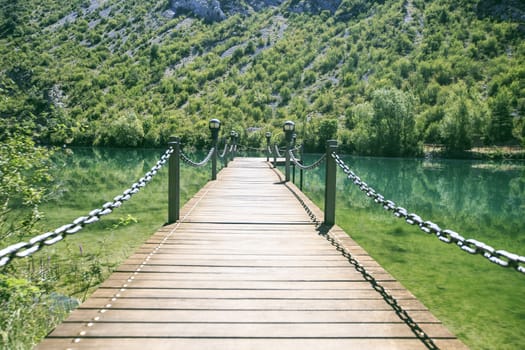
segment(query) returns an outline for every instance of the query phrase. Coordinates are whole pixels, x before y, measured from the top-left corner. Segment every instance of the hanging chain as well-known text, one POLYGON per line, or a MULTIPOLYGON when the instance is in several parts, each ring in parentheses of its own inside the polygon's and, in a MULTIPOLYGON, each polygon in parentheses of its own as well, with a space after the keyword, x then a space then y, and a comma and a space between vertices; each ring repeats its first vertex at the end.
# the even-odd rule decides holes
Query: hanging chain
POLYGON ((323 154, 317 161, 310 165, 304 166, 306 165, 301 164, 299 159, 296 158, 293 152, 293 150, 290 150, 290 158, 295 165, 299 168, 306 171, 311 170, 312 170, 318 167, 322 164, 326 157, 326 154, 323 154))
POLYGON ((196 162, 192 161, 189 157, 182 152, 180 153, 181 159, 189 165, 193 167, 200 167, 204 166, 210 161, 213 154, 215 150, 215 147, 212 147, 209 152, 205 158, 205 159, 200 162, 196 162))
POLYGON ((275 155, 279 158, 282 158, 282 156, 277 145, 275 143, 274 148, 275 155))
POLYGON ((491 262, 502 267, 508 268, 512 268, 525 275, 525 257, 505 250, 497 250, 490 246, 484 243, 474 239, 466 239, 457 232, 447 229, 442 230, 439 226, 431 221, 425 221, 418 215, 414 213, 410 213, 404 208, 396 205, 393 201, 385 199, 385 197, 377 192, 352 171, 344 162, 339 155, 334 152, 332 155, 338 165, 352 182, 363 192, 386 210, 392 212, 394 216, 405 219, 406 223, 413 225, 418 225, 421 230, 428 234, 435 235, 441 242, 449 244, 454 244, 467 253, 474 255, 478 254, 484 257, 491 262))
POLYGON ((229 143, 225 142, 224 148, 222 153, 219 156, 218 154, 218 158, 223 159, 225 158, 223 157, 225 157, 227 153, 231 153, 232 147, 228 148, 228 144, 229 143))
POLYGON ((66 236, 75 234, 82 230, 85 226, 99 221, 101 217, 112 213, 114 209, 119 208, 126 201, 130 200, 133 195, 139 192, 142 188, 146 186, 158 172, 167 162, 170 156, 173 152, 173 148, 170 147, 161 157, 154 167, 134 184, 120 195, 114 197, 113 201, 104 203, 101 208, 93 209, 88 215, 79 217, 71 223, 62 226, 53 231, 42 234, 34 237, 27 242, 22 242, 12 245, 0 250, 0 267, 6 266, 15 258, 23 258, 29 256, 47 246, 52 245, 64 239, 66 236))

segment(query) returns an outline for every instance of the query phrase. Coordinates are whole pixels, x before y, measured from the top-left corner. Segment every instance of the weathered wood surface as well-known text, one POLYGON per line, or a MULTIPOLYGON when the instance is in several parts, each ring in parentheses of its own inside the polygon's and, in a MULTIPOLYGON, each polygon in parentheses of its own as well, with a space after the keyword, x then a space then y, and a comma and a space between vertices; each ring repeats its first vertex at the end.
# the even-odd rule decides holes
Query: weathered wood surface
MULTIPOLYGON (((282 183, 278 173, 270 169, 262 159, 237 159, 219 173, 218 180, 208 184, 182 209, 181 222, 161 228, 105 282, 99 289, 44 340, 36 349, 243 349, 324 349, 427 349, 424 345, 371 286, 326 239, 318 235, 315 227, 291 191, 299 191, 292 185, 282 183)), ((396 299, 399 303, 441 349, 466 349, 463 345, 409 292, 387 273, 337 226, 331 231, 396 299)), ((299 193, 320 218, 319 209, 299 193)))

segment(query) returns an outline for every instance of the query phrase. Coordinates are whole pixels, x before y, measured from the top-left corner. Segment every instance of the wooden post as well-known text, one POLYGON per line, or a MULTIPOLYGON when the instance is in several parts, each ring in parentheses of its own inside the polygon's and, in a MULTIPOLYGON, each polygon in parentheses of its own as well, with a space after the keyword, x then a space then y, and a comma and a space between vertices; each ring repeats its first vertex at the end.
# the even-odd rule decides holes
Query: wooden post
POLYGON ((180 206, 180 139, 177 137, 170 137, 168 145, 174 150, 169 159, 168 174, 169 179, 168 188, 168 224, 174 223, 179 220, 180 206))
POLYGON ((326 166, 325 189, 324 225, 331 226, 335 224, 336 191, 336 179, 337 165, 334 158, 332 156, 333 152, 337 151, 337 140, 328 140, 326 144, 326 166))

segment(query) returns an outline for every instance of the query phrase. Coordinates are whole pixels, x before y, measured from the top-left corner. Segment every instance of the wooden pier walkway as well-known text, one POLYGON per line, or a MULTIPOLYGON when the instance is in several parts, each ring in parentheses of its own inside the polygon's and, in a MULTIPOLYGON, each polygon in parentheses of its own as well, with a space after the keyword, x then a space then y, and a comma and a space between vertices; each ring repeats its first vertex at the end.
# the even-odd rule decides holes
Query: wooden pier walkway
MULTIPOLYGON (((269 167, 262 159, 238 158, 219 173, 218 180, 209 183, 182 209, 180 222, 162 228, 104 282, 98 290, 47 337, 36 349, 124 349, 128 350, 185 349, 277 350, 282 349, 320 350, 341 349, 423 349, 427 348, 374 289, 330 243, 320 235, 292 191, 296 192, 321 217, 319 210, 292 185, 282 183, 278 173, 269 167)), ((440 349, 467 349, 413 295, 401 286, 340 229, 336 225, 331 231, 396 299, 440 349)))

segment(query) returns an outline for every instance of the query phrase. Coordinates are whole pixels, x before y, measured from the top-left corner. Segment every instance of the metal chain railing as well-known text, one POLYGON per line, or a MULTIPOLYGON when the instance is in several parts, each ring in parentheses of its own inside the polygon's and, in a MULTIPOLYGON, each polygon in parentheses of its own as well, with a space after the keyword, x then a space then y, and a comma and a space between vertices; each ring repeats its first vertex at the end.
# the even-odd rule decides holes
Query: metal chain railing
POLYGON ((133 195, 139 192, 141 188, 145 187, 166 163, 173 152, 173 148, 171 146, 161 157, 154 167, 134 184, 120 195, 114 197, 113 201, 104 203, 101 208, 93 209, 88 215, 77 218, 71 223, 62 226, 53 231, 42 234, 34 237, 27 242, 22 242, 12 245, 0 250, 0 267, 6 266, 15 258, 23 258, 29 256, 47 246, 52 245, 64 239, 66 236, 75 234, 82 230, 85 226, 99 221, 101 217, 112 213, 114 209, 118 208, 126 201, 130 200, 133 195))
POLYGON ((195 162, 191 160, 188 156, 181 151, 180 155, 182 160, 189 165, 193 167, 201 167, 206 165, 211 159, 215 150, 215 147, 212 147, 206 157, 200 162, 195 162))
POLYGON ((410 213, 404 208, 396 205, 393 201, 385 199, 385 197, 377 192, 352 171, 344 162, 339 155, 334 152, 332 155, 338 165, 352 182, 363 192, 386 210, 392 212, 397 218, 404 218, 407 223, 411 225, 418 225, 421 230, 426 233, 435 235, 441 242, 449 244, 453 243, 462 250, 473 255, 479 254, 491 262, 500 266, 508 268, 512 268, 519 272, 525 274, 525 257, 505 250, 497 250, 491 246, 472 238, 466 239, 458 233, 449 229, 442 229, 436 224, 431 221, 425 221, 418 215, 414 213, 410 213))
POLYGON ((408 326, 418 339, 422 341, 428 349, 435 350, 439 349, 432 340, 419 326, 406 311, 399 305, 397 300, 374 278, 358 260, 354 258, 350 252, 335 238, 331 235, 329 231, 322 223, 308 205, 295 191, 291 190, 292 193, 300 203, 316 227, 320 235, 330 242, 349 262, 363 277, 381 296, 392 308, 401 320, 408 326))
POLYGON ((274 152, 276 153, 274 153, 278 158, 282 158, 283 157, 280 152, 278 147, 275 143, 274 148, 274 152))
POLYGON ((326 158, 326 154, 324 154, 316 161, 310 165, 305 165, 301 164, 301 160, 294 156, 293 150, 290 150, 290 160, 300 169, 308 171, 308 170, 312 170, 320 166, 326 158))
POLYGON ((231 151, 232 147, 229 148, 229 151, 228 149, 228 145, 230 145, 226 142, 224 146, 223 152, 219 155, 218 154, 218 158, 223 159, 225 158, 223 157, 225 157, 227 153, 231 153, 231 151))

